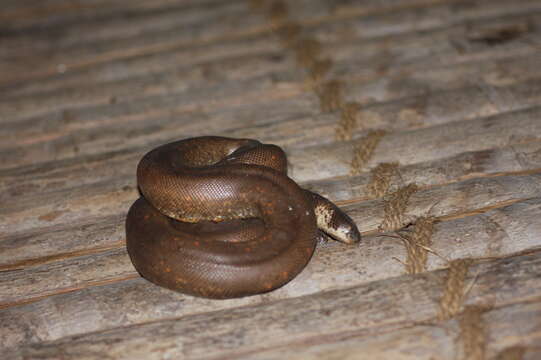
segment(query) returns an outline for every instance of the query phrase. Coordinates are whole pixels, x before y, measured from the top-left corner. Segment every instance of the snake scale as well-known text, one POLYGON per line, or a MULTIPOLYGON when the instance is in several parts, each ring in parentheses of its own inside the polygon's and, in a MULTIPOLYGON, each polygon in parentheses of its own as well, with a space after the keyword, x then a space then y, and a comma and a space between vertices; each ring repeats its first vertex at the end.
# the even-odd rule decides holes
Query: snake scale
POLYGON ((127 249, 132 262, 139 273, 148 280, 158 285, 195 296, 219 299, 239 297, 267 292, 285 284, 295 277, 308 263, 316 247, 318 227, 337 240, 347 243, 359 242, 360 234, 354 222, 331 202, 323 197, 301 188, 288 176, 286 155, 280 147, 253 140, 206 136, 181 140, 160 146, 144 155, 137 167, 137 181, 141 196, 130 208, 126 221, 127 249))

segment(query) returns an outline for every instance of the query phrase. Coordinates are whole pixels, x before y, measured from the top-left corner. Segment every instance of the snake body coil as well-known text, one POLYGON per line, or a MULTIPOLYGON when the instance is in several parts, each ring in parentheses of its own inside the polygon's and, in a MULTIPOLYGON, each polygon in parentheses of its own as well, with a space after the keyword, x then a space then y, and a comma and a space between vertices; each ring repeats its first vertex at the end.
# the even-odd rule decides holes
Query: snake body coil
POLYGON ((318 227, 339 240, 348 243, 357 242, 361 236, 349 217, 323 197, 302 189, 287 176, 287 162, 284 152, 278 147, 253 140, 216 137, 198 137, 166 144, 147 153, 139 163, 137 171, 138 185, 142 195, 130 208, 126 221, 127 249, 134 266, 143 277, 158 285, 188 294, 210 298, 233 298, 267 292, 283 285, 296 276, 307 264, 315 250, 318 227))

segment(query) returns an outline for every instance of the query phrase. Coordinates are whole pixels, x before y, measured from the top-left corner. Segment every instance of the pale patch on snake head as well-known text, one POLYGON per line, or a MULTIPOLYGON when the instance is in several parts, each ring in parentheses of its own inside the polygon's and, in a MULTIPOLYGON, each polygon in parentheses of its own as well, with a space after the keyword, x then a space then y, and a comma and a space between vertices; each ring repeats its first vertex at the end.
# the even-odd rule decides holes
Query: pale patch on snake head
POLYGON ((329 206, 318 204, 314 209, 318 228, 336 240, 344 243, 351 244, 358 242, 360 240, 361 236, 354 222, 344 213, 329 206))

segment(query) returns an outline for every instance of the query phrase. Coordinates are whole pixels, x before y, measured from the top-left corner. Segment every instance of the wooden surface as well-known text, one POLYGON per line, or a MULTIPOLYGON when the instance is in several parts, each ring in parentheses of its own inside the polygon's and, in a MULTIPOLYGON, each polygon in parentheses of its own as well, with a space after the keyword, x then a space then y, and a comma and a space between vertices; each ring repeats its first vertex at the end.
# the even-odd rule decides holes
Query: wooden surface
POLYGON ((153 1, 55 0, 5 0, 0 13, 0 345, 6 359, 173 359, 537 359, 541 357, 541 112, 541 2, 534 0, 404 0, 295 0, 285 1, 161 0, 153 1), (291 176, 303 186, 335 200, 357 223, 364 237, 357 247, 322 241, 309 265, 295 280, 270 294, 223 301, 194 298, 159 288, 138 277, 125 251, 124 217, 130 204, 138 197, 134 169, 141 156, 158 143, 205 134, 255 138, 282 146, 288 154, 291 176))

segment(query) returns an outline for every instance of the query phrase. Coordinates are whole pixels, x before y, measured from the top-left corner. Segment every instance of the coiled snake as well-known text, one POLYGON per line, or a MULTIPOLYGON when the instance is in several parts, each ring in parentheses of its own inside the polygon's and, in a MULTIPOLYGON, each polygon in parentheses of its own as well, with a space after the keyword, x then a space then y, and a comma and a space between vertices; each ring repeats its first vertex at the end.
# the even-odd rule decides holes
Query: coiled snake
POLYGON ((359 241, 360 235, 354 222, 327 199, 301 188, 287 176, 287 163, 285 154, 281 148, 254 140, 217 137, 197 137, 163 145, 146 154, 139 163, 137 170, 137 181, 142 196, 130 207, 126 222, 127 248, 133 265, 143 277, 158 285, 192 295, 210 298, 232 298, 262 293, 278 288, 293 279, 308 263, 316 247, 318 227, 339 241, 350 243, 359 241))

